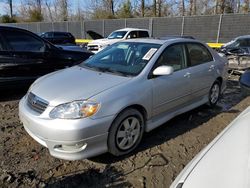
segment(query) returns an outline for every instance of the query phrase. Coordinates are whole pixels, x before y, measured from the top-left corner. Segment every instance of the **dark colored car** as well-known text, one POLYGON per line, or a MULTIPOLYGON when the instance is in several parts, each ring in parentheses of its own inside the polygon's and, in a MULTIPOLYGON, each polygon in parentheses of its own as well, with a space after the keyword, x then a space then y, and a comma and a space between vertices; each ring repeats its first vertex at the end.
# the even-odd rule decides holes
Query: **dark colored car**
POLYGON ((250 70, 245 71, 241 76, 240 79, 240 84, 242 92, 244 96, 249 96, 250 94, 250 70))
POLYGON ((240 36, 227 43, 220 48, 222 49, 219 49, 219 52, 224 54, 227 58, 229 63, 229 70, 232 71, 240 71, 245 70, 250 68, 250 35, 246 35, 244 36, 240 36))
POLYGON ((243 55, 250 54, 250 35, 243 35, 245 36, 240 36, 227 43, 221 47, 220 52, 224 53, 226 55, 233 55, 231 54, 238 55, 243 55))
POLYGON ((71 33, 67 32, 60 32, 56 31, 53 31, 49 32, 45 32, 40 35, 43 38, 54 44, 72 44, 70 45, 74 44, 74 45, 76 44, 75 39, 75 38, 71 33))
POLYGON ((20 83, 28 83, 32 82, 36 78, 51 72, 78 64, 90 57, 93 54, 90 52, 82 52, 78 51, 66 50, 56 47, 49 42, 43 39, 37 35, 29 31, 13 27, 0 26, 0 87, 4 87, 14 85, 20 85, 20 83))

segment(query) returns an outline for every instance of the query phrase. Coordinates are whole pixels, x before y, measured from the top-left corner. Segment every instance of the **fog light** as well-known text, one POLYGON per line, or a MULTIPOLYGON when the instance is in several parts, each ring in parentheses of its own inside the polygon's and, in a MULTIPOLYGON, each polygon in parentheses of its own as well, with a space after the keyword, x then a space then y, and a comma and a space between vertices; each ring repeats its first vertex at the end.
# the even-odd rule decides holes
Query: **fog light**
POLYGON ((69 153, 74 153, 82 151, 87 147, 87 144, 85 143, 76 143, 78 144, 64 145, 56 145, 54 146, 54 150, 58 152, 69 153))

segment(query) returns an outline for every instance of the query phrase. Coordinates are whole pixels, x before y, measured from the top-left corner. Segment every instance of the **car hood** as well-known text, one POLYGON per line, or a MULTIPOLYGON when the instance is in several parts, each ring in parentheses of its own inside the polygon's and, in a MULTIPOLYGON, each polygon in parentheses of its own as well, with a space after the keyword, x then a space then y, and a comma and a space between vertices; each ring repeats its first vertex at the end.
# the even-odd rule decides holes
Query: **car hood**
POLYGON ((111 74, 98 72, 91 70, 86 69, 79 66, 76 66, 54 73, 44 76, 33 84, 30 91, 41 98, 49 102, 49 106, 56 106, 60 104, 70 102, 76 100, 87 99, 97 94, 116 86, 121 84, 131 79, 132 78, 113 75, 111 74))
POLYGON ((101 39, 95 40, 89 43, 89 45, 110 45, 122 40, 123 39, 113 39, 103 38, 105 39, 101 39))
POLYGON ((243 114, 232 123, 226 131, 224 131, 219 139, 216 139, 207 152, 199 160, 185 180, 182 188, 201 188, 221 187, 232 188, 250 188, 250 128, 249 124, 250 116, 250 108, 249 108, 241 114, 243 114))
POLYGON ((92 39, 97 40, 95 39, 100 39, 105 38, 103 36, 98 33, 91 30, 88 30, 87 33, 92 39))

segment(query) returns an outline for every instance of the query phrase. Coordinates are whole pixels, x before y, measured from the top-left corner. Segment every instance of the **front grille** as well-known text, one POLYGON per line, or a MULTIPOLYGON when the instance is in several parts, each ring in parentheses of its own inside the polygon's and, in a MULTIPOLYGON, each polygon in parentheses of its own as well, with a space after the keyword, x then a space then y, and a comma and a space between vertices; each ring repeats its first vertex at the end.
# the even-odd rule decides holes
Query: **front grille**
POLYGON ((38 112, 40 114, 44 112, 48 105, 48 102, 42 99, 34 94, 30 92, 28 95, 27 102, 28 106, 33 110, 36 112, 38 112))
POLYGON ((98 51, 99 48, 98 45, 89 45, 87 46, 88 50, 93 51, 98 51))

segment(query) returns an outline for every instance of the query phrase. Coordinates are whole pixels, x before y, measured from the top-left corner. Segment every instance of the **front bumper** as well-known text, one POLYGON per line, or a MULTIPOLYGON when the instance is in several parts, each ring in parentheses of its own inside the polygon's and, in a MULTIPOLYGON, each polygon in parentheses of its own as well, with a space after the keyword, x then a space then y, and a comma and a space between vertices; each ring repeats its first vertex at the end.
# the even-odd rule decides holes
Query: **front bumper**
POLYGON ((81 119, 70 120, 60 119, 50 119, 48 115, 52 108, 53 107, 47 107, 47 109, 40 115, 36 112, 30 109, 27 105, 26 96, 21 99, 19 106, 19 115, 20 119, 23 124, 25 129, 29 134, 32 137, 38 142, 49 149, 50 154, 54 157, 69 160, 77 160, 87 158, 98 155, 107 151, 107 145, 108 131, 110 127, 113 120, 114 116, 110 116, 98 119, 85 118, 81 119))

